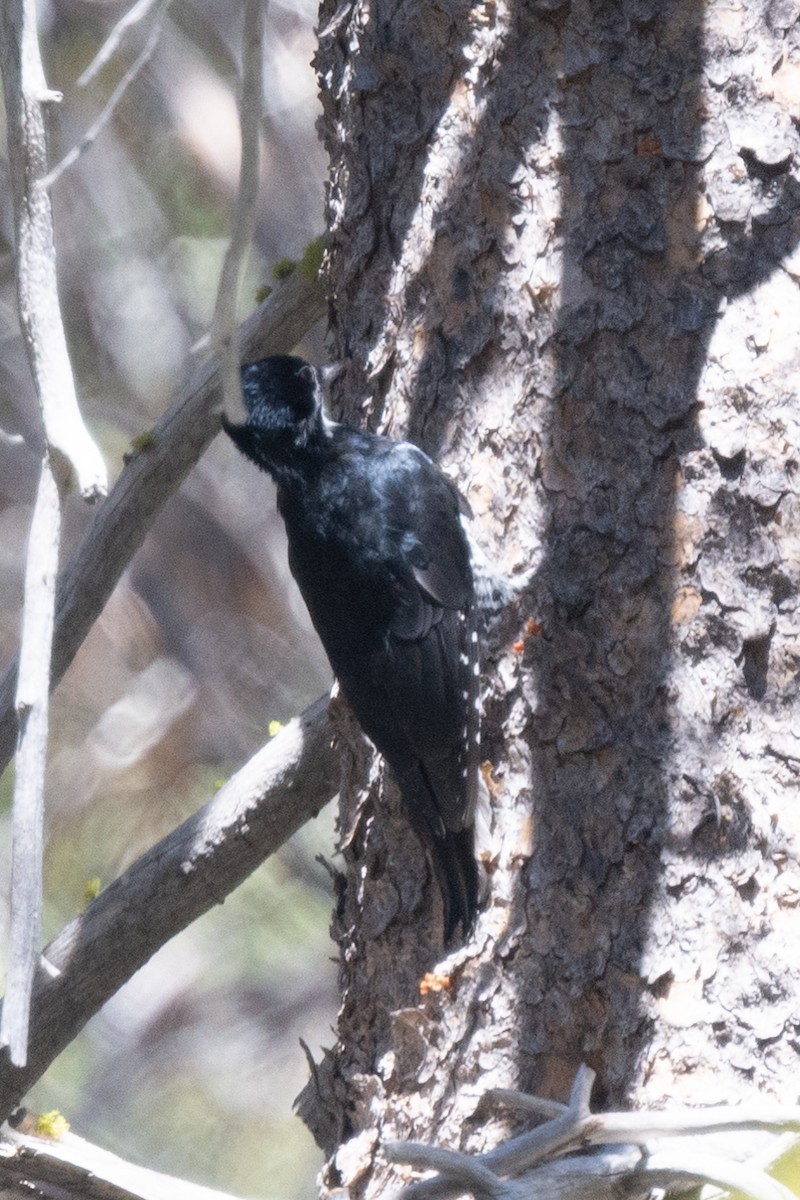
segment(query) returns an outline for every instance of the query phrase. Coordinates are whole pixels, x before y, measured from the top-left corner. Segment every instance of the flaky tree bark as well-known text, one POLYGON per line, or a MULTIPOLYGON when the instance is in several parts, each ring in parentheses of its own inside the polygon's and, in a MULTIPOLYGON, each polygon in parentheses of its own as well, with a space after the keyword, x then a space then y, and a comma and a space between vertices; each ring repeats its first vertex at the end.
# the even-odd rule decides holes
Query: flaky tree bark
POLYGON ((348 364, 338 384, 347 415, 415 438, 452 469, 473 507, 483 544, 503 570, 537 566, 534 589, 486 635, 484 740, 491 807, 483 837, 490 894, 473 939, 444 963, 437 901, 417 844, 397 815, 396 798, 353 738, 353 785, 343 800, 346 865, 338 917, 344 996, 336 1044, 304 1095, 303 1112, 329 1155, 322 1186, 357 1196, 380 1196, 410 1172, 388 1164, 380 1145, 401 1137, 478 1151, 496 1144, 508 1126, 478 1106, 486 1086, 514 1086, 563 1100, 580 1061, 597 1070, 595 1102, 619 1107, 795 1096, 800 969, 797 783, 800 760, 797 623, 800 316, 800 178, 798 174, 800 3, 644 0, 358 3, 323 0, 318 61, 331 166, 329 266, 334 352, 348 364))

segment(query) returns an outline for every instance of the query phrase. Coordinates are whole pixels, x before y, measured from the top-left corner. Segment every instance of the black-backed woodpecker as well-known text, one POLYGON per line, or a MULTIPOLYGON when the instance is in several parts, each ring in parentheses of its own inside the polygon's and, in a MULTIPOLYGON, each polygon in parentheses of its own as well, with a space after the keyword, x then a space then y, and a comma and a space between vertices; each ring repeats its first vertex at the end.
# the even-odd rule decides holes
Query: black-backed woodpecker
POLYGON ((465 934, 472 928, 478 904, 478 878, 473 831, 479 752, 479 671, 473 576, 469 543, 461 518, 462 505, 454 485, 418 447, 335 423, 325 415, 318 372, 300 358, 275 355, 241 368, 247 422, 234 425, 223 416, 223 426, 241 452, 273 477, 288 538, 290 567, 342 690, 363 729, 393 770, 414 829, 428 850, 443 894, 446 938, 450 939, 460 923, 465 934))

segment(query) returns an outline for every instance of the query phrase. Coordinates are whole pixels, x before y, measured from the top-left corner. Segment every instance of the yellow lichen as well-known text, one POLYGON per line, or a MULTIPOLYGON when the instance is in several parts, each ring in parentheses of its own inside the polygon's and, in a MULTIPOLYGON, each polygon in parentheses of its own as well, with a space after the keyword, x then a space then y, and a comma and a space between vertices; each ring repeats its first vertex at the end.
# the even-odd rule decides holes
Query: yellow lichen
POLYGON ((86 880, 84 887, 84 900, 88 903, 95 899, 99 894, 101 890, 101 881, 100 877, 91 877, 86 880))
POLYGON ((69 1123, 63 1115, 55 1109, 39 1115, 36 1119, 35 1130, 37 1135, 57 1141, 62 1139, 69 1130, 69 1123))

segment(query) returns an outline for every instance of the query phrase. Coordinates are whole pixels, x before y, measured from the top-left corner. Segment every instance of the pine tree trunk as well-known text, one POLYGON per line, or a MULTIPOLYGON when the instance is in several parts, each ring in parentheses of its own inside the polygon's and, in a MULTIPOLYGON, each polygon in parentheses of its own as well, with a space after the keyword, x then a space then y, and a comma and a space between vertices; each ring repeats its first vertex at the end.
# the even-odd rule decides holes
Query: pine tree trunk
POLYGON ((595 1104, 703 1103, 796 1091, 800 967, 797 781, 800 764, 798 612, 800 412, 795 396, 800 369, 800 176, 798 172, 800 1, 742 3, 641 0, 368 4, 322 3, 318 62, 331 167, 329 201, 333 355, 347 364, 337 386, 347 417, 414 439, 452 471, 471 504, 484 548, 504 572, 536 566, 536 584, 485 636, 483 738, 492 811, 482 837, 490 892, 473 940, 442 963, 441 916, 425 862, 377 765, 355 747, 343 797, 344 876, 338 921, 344 997, 336 1045, 305 1095, 304 1113, 330 1156, 323 1187, 372 1198, 409 1175, 381 1158, 379 1143, 400 1137, 477 1150, 495 1144, 507 1127, 477 1107, 485 1087, 515 1086, 562 1100, 581 1061, 598 1071, 595 1104))

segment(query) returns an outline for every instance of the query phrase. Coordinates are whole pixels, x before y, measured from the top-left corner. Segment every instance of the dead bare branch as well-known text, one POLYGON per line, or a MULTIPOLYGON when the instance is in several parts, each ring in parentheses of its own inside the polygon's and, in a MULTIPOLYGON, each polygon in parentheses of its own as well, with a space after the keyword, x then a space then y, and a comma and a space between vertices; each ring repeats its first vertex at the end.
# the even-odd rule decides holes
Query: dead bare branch
POLYGON ((87 86, 113 57, 129 30, 145 18, 156 5, 160 11, 160 17, 170 0, 138 0, 118 21, 92 61, 79 77, 77 81, 79 87, 87 86))
POLYGON ((0 1180, 3 1196, 22 1195, 54 1195, 79 1197, 83 1200, 235 1200, 230 1195, 131 1163, 71 1133, 67 1133, 56 1142, 38 1136, 8 1131, 0 1142, 0 1180))
POLYGON ((16 697, 19 729, 13 809, 11 889, 12 907, 7 976, 8 1004, 3 1006, 0 1040, 9 1044, 13 1062, 24 1066, 28 1035, 30 998, 41 935, 43 828, 44 820, 44 786, 49 714, 49 678, 61 518, 58 488, 47 454, 43 461, 30 530, 25 580, 19 676, 16 697))
POLYGON ((90 501, 106 494, 107 474, 103 458, 81 419, 58 299, 52 211, 49 195, 41 183, 47 172, 44 106, 61 98, 47 88, 39 51, 35 6, 31 0, 10 0, 0 8, 0 61, 8 123, 9 160, 16 228, 17 284, 22 331, 42 410, 48 447, 63 460, 64 468, 74 474, 80 494, 90 501))
POLYGON ((241 418, 241 390, 239 380, 239 355, 235 329, 236 315, 242 270, 251 244, 255 223, 260 167, 260 127, 263 104, 263 39, 266 5, 262 0, 246 0, 242 49, 242 82, 239 106, 241 141, 241 159, 239 185, 231 227, 231 236, 225 255, 219 283, 211 332, 211 344, 219 356, 225 409, 231 418, 237 420, 241 418))
POLYGON ((338 787, 337 757, 332 748, 326 696, 289 724, 244 766, 205 806, 144 855, 106 889, 47 946, 34 982, 28 1062, 23 1068, 12 1064, 6 1051, 0 1053, 0 1120, 5 1119, 54 1058, 74 1039, 89 1019, 163 944, 232 891, 246 877, 328 802, 338 787))
POLYGON ((438 1172, 434 1177, 410 1185, 402 1191, 403 1200, 430 1200, 454 1196, 467 1190, 480 1200, 520 1200, 539 1195, 569 1200, 618 1194, 622 1180, 627 1180, 626 1194, 635 1195, 640 1180, 643 1194, 658 1186, 670 1191, 712 1183, 748 1194, 756 1200, 791 1200, 792 1193, 766 1173, 765 1167, 783 1151, 785 1135, 800 1132, 800 1107, 783 1107, 684 1109, 661 1112, 591 1114, 588 1101, 595 1074, 583 1065, 578 1071, 567 1106, 505 1089, 488 1092, 485 1096, 536 1113, 553 1113, 549 1120, 532 1131, 514 1137, 490 1151, 476 1156, 415 1143, 389 1142, 383 1149, 388 1160, 438 1172), (772 1152, 756 1156, 740 1135, 759 1130, 775 1135, 772 1152), (739 1145, 722 1150, 716 1138, 722 1133, 736 1133, 739 1145), (613 1147, 590 1157, 584 1155, 589 1146, 613 1147), (666 1146, 660 1144, 663 1138, 672 1139, 666 1146), (568 1157, 583 1151, 581 1158, 568 1157))
POLYGON ((47 168, 44 106, 59 97, 47 89, 39 48, 34 0, 11 0, 0 8, 0 56, 7 121, 7 139, 14 206, 18 305, 21 327, 42 414, 45 448, 28 549, 19 678, 16 698, 20 764, 14 791, 12 844, 11 949, 8 967, 9 1002, 2 1014, 0 1041, 9 1044, 12 1060, 21 1066, 25 1063, 32 981, 40 941, 43 799, 48 720, 49 684, 61 518, 60 488, 72 475, 83 498, 92 501, 107 493, 105 461, 81 419, 58 298, 53 218, 49 196, 42 184, 47 168))

